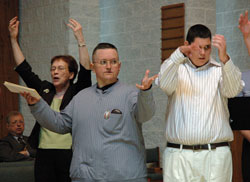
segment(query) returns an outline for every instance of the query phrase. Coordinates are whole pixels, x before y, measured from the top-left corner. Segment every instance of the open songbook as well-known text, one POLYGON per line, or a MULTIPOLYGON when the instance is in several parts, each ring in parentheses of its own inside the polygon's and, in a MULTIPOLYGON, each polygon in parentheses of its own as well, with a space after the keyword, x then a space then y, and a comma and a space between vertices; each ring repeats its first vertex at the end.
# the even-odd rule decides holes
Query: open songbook
POLYGON ((4 84, 9 90, 10 91, 14 93, 20 93, 25 92, 30 93, 30 95, 38 99, 40 99, 41 96, 38 93, 35 89, 31 88, 30 88, 16 84, 5 81, 4 84))

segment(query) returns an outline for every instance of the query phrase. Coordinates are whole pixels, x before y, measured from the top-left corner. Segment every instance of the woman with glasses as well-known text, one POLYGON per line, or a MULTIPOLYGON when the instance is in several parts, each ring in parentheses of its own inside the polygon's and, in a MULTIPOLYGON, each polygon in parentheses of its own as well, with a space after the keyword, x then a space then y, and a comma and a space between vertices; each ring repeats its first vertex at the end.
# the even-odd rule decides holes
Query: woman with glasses
MULTIPOLYGON (((90 61, 88 52, 83 35, 81 25, 73 19, 70 19, 67 26, 71 28, 78 43, 80 64, 80 71, 78 73, 78 64, 72 56, 68 55, 59 55, 52 58, 50 70, 52 83, 45 80, 41 80, 38 75, 33 72, 31 67, 24 57, 17 40, 18 36, 19 22, 17 17, 15 17, 9 21, 9 28, 11 43, 15 61, 17 66, 15 70, 16 70, 28 87, 36 89, 42 97, 50 106, 53 110, 58 111, 64 109, 73 97, 75 95, 81 90, 87 87, 91 86, 91 80, 90 61), (73 83, 74 79, 76 78, 77 72, 78 76, 77 82, 73 83)), ((29 142, 32 147, 37 148, 37 154, 35 164, 35 182, 42 182, 49 181, 58 182, 67 182, 71 181, 69 175, 69 169, 72 156, 72 139, 71 134, 62 135, 53 132, 42 127, 36 122, 29 139, 29 142)))

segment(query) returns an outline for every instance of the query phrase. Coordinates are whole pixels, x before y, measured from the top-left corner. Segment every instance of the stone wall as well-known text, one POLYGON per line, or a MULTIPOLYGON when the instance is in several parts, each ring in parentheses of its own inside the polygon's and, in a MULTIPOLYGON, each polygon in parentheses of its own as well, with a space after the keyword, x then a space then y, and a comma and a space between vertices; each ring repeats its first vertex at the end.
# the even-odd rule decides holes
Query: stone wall
POLYGON ((249 10, 247 11, 250 12, 250 1, 248 0, 231 0, 221 1, 217 0, 216 3, 216 15, 217 27, 216 32, 225 36, 227 42, 227 46, 228 52, 232 59, 235 64, 243 71, 249 70, 250 68, 250 59, 248 55, 247 50, 244 43, 241 32, 238 28, 238 21, 240 14, 244 14, 245 10, 249 10))
MULTIPOLYGON (((68 53, 68 39, 67 28, 64 23, 69 17, 69 6, 67 0, 57 0, 53 1, 45 0, 26 0, 24 1, 20 1, 20 13, 19 18, 21 22, 20 25, 20 32, 19 37, 21 48, 27 60, 31 65, 34 72, 38 74, 42 80, 50 80, 50 75, 49 71, 50 65, 50 59, 55 55, 68 53)), ((25 100, 21 96, 20 101, 20 110, 23 114, 26 122, 26 128, 24 134, 29 135, 33 126, 35 121, 28 108, 25 100)), ((24 84, 21 78, 20 80, 21 84, 24 84)))
MULTIPOLYGON (((74 18, 82 24, 87 45, 91 54, 94 47, 98 42, 110 42, 117 46, 122 64, 119 79, 123 82, 134 85, 140 82, 145 73, 146 68, 150 70, 152 75, 158 73, 161 62, 161 7, 168 5, 185 2, 185 31, 192 25, 198 23, 206 24, 214 34, 216 31, 216 14, 216 0, 202 0, 200 1, 194 0, 104 0, 26 0, 20 2, 20 17, 21 21, 20 42, 23 51, 27 59, 37 73, 44 79, 50 80, 49 65, 51 57, 60 54, 70 54, 78 59, 78 48, 74 37, 71 31, 65 24, 69 18, 74 18)), ((167 96, 158 88, 154 84, 153 88, 156 105, 156 113, 153 119, 143 125, 143 133, 147 149, 159 145, 163 151, 166 142, 165 137, 165 113, 167 101, 167 96)), ((24 100, 21 97, 20 110, 24 115, 26 122, 26 127, 25 134, 29 134, 34 124, 34 120, 24 100)), ((95 82, 95 78, 93 74, 93 83, 95 82)))
MULTIPOLYGON (((153 0, 104 0, 100 2, 101 26, 100 31, 101 33, 100 38, 102 42, 110 42, 117 46, 122 64, 121 70, 119 78, 123 81, 134 85, 140 82, 144 75, 146 69, 151 70, 151 75, 158 74, 161 62, 161 7, 163 6, 185 2, 185 31, 192 25, 198 23, 206 24, 214 34, 216 25, 215 10, 215 0, 204 0, 200 1, 190 0, 185 1, 153 0)), ((158 146, 163 150, 166 144, 165 135, 165 113, 167 101, 167 96, 158 88, 155 86, 153 87, 156 106, 156 113, 153 119, 143 125, 143 131, 146 147, 147 148, 158 146)))
MULTIPOLYGON (((69 18, 73 18, 80 22, 83 27, 83 33, 86 38, 86 42, 91 53, 93 48, 99 41, 99 0, 24 0, 20 0, 20 13, 19 18, 21 21, 19 39, 22 50, 27 60, 31 65, 34 72, 38 74, 42 80, 51 80, 49 71, 51 58, 56 55, 67 54, 73 55, 78 61, 78 50, 77 43, 71 30, 66 25, 69 18)), ((29 135, 34 125, 35 121, 28 108, 26 102, 23 98, 20 98, 20 110, 23 114, 26 122, 26 126, 24 134, 29 135)), ((24 84, 21 78, 20 82, 23 86, 24 84)))

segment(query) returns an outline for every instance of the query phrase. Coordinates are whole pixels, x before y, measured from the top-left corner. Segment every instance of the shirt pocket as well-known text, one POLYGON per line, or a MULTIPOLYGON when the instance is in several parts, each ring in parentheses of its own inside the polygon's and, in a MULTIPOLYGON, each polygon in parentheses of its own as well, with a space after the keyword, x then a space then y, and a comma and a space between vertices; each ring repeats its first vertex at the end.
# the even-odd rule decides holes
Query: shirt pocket
POLYGON ((116 134, 120 132, 122 128, 122 118, 123 114, 121 113, 110 113, 110 117, 109 118, 104 120, 104 124, 103 127, 104 131, 106 131, 108 133, 112 134, 116 134))

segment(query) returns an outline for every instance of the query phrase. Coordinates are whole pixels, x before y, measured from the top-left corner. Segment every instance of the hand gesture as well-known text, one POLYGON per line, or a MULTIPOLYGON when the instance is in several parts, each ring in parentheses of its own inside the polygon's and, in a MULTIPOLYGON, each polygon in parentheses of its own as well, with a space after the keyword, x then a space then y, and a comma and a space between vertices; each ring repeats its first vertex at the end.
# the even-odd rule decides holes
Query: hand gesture
POLYGON ((248 19, 248 10, 247 12, 246 10, 245 15, 241 14, 239 19, 239 23, 238 27, 242 33, 244 38, 248 38, 249 37, 250 39, 250 21, 248 19))
POLYGON ((9 25, 8 27, 10 34, 11 39, 17 39, 18 34, 19 30, 19 25, 20 21, 19 23, 18 18, 17 16, 13 18, 9 21, 9 25))
POLYGON ((190 44, 190 46, 187 42, 186 44, 180 47, 180 51, 186 56, 190 58, 192 57, 192 52, 197 51, 199 51, 199 46, 197 44, 193 43, 190 44))
POLYGON ((215 46, 218 50, 218 54, 220 61, 224 63, 224 64, 229 60, 229 56, 227 55, 226 48, 226 41, 223 35, 218 35, 217 33, 214 37, 213 35, 212 41, 212 45, 215 46))
POLYGON ((29 105, 33 105, 37 103, 40 99, 38 99, 34 97, 31 96, 30 93, 24 92, 22 93, 20 93, 26 100, 29 105))
POLYGON ((69 23, 66 25, 69 27, 73 30, 75 38, 77 39, 79 45, 80 44, 85 44, 85 43, 82 31, 82 26, 75 20, 71 18, 70 20, 69 18, 69 23))
POLYGON ((142 81, 141 85, 137 84, 136 83, 136 87, 142 90, 144 90, 149 89, 152 84, 152 83, 158 76, 159 75, 155 75, 151 77, 149 77, 149 72, 151 71, 147 70, 146 69, 145 75, 142 81))

